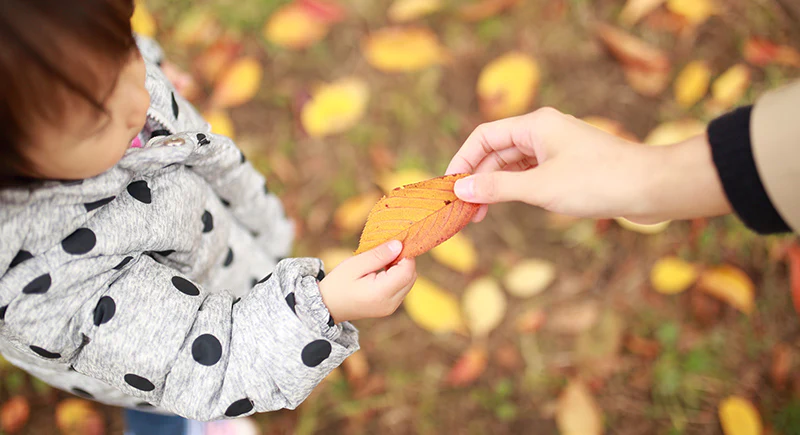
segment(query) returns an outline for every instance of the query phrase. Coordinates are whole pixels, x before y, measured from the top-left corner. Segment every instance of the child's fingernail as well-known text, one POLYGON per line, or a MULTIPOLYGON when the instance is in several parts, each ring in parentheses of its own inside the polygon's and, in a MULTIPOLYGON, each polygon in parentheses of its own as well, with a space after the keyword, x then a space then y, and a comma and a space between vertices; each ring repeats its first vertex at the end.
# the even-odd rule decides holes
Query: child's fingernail
POLYGON ((454 185, 454 191, 459 198, 467 200, 474 198, 474 181, 473 177, 467 177, 462 179, 457 180, 454 185))
POLYGON ((402 244, 400 241, 394 240, 390 242, 389 241, 388 246, 389 250, 394 254, 398 254, 401 252, 402 248, 402 244))

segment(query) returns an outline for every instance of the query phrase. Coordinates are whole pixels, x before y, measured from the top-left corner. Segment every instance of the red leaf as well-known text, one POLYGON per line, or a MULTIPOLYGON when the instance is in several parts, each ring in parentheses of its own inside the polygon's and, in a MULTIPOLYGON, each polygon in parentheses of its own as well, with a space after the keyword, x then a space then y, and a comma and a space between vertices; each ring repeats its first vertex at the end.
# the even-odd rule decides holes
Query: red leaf
POLYGON ((488 356, 486 351, 483 347, 477 346, 473 346, 466 351, 459 359, 448 374, 445 382, 449 385, 459 387, 467 386, 471 384, 480 377, 486 369, 488 356))
POLYGON ((26 398, 22 396, 15 396, 4 403, 0 409, 0 426, 4 432, 10 433, 14 433, 18 431, 27 423, 30 414, 30 410, 28 402, 26 398))

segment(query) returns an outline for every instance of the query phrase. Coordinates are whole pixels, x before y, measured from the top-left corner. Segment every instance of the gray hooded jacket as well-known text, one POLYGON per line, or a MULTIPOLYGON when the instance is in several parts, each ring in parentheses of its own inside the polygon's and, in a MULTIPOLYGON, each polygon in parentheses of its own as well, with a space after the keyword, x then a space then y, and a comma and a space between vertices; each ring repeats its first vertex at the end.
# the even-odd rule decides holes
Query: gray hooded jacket
POLYGON ((37 189, 5 189, 0 191, 0 351, 9 361, 55 387, 108 404, 167 412, 202 421, 298 406, 325 376, 358 348, 358 333, 350 323, 334 324, 319 294, 318 280, 325 276, 319 259, 279 259, 288 254, 294 231, 278 199, 265 188, 265 181, 229 138, 214 134, 190 104, 176 94, 158 66, 162 51, 153 41, 137 39, 147 65, 146 86, 152 98, 145 133, 153 136, 144 148, 130 148, 117 165, 99 176, 78 182, 49 182, 37 189))

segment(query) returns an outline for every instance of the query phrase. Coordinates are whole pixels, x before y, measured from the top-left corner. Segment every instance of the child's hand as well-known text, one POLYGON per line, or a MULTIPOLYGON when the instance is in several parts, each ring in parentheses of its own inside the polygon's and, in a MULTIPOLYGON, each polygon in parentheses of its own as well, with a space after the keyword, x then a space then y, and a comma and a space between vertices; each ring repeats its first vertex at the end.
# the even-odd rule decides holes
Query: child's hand
POLYGON ((384 317, 393 313, 399 306, 417 278, 414 259, 403 259, 396 265, 381 271, 397 257, 402 249, 402 243, 398 241, 391 241, 369 251, 345 260, 321 281, 319 285, 323 300, 335 322, 337 323, 368 318, 384 317))
MULTIPOLYGON (((604 132, 584 122, 551 108, 544 108, 529 114, 480 125, 470 136, 452 160, 447 170, 447 174, 467 172, 478 174, 456 181, 455 192, 462 200, 485 204, 512 201, 521 201, 556 212, 575 216, 599 218, 626 217, 641 223, 649 223, 661 220, 709 216, 731 212, 711 158, 711 152, 705 136, 699 136, 679 144, 663 147, 652 147, 633 143, 604 132)), ((481 207, 474 220, 481 221, 486 213, 486 207, 481 207)))

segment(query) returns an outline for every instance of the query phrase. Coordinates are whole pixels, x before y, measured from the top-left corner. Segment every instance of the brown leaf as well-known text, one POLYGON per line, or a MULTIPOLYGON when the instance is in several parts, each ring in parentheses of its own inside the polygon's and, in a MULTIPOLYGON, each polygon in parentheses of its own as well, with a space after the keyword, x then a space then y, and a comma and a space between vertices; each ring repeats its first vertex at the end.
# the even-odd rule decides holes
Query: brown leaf
POLYGON ((497 348, 494 353, 494 360, 498 366, 512 373, 521 370, 524 366, 524 362, 517 346, 511 343, 504 343, 497 348))
POLYGON ((449 385, 459 387, 467 386, 473 383, 486 370, 488 356, 485 348, 481 346, 473 346, 466 351, 459 359, 452 368, 448 374, 445 381, 449 385))
POLYGON ((774 346, 772 353, 772 362, 770 370, 770 377, 772 382, 776 389, 781 390, 785 389, 792 363, 792 351, 791 347, 784 343, 779 343, 774 346))
POLYGON ((478 209, 479 205, 464 202, 457 198, 453 190, 455 181, 468 175, 460 174, 440 177, 394 189, 374 206, 368 217, 356 254, 362 253, 390 240, 400 240, 403 244, 403 250, 397 259, 412 258, 424 253, 458 233, 472 218, 478 209))
POLYGON ((346 359, 345 360, 342 365, 347 379, 352 388, 356 390, 360 389, 364 384, 369 372, 369 364, 365 355, 365 352, 361 351, 362 352, 356 352, 346 359))
POLYGON ((657 341, 648 339, 635 335, 631 335, 626 338, 625 345, 628 351, 636 355, 649 359, 654 359, 660 354, 660 345, 657 341))
POLYGON ((692 315, 699 324, 706 327, 709 327, 715 324, 719 319, 722 305, 720 301, 700 291, 693 289, 690 293, 690 303, 692 315))
POLYGON ((4 403, 0 409, 0 427, 2 427, 3 432, 14 433, 20 430, 28 421, 30 413, 30 409, 27 398, 21 396, 14 396, 4 403))
POLYGON ((211 46, 207 49, 194 61, 194 65, 202 79, 208 84, 215 83, 220 74, 238 55, 242 47, 239 42, 229 39, 223 39, 211 46))
POLYGON ((632 26, 638 22, 642 18, 661 6, 666 0, 627 0, 627 1, 623 9, 620 13, 619 18, 620 23, 626 26, 632 26))
POLYGON ((74 398, 70 398, 61 401, 56 407, 56 424, 63 435, 103 435, 105 431, 104 424, 101 414, 94 408, 91 402, 85 400, 74 398))
POLYGON ((645 71, 660 71, 662 72, 670 70, 670 62, 665 52, 624 31, 608 25, 602 24, 598 26, 597 33, 612 54, 625 66, 645 71))

